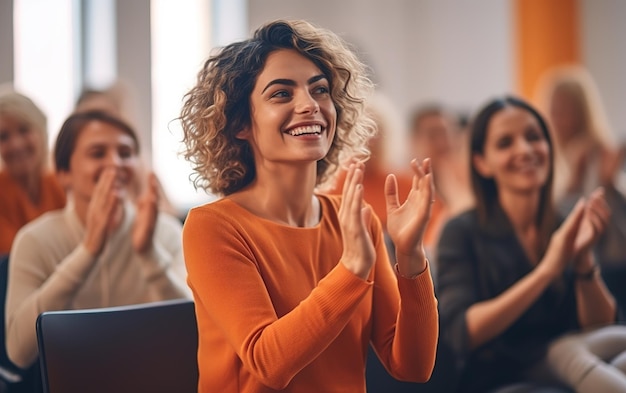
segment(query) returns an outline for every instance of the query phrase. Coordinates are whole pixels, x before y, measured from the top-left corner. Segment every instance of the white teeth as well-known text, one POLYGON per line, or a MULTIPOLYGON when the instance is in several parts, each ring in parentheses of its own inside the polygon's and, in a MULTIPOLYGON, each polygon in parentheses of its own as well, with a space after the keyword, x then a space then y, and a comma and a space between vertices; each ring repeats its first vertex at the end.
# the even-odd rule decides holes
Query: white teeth
POLYGON ((313 125, 309 126, 306 126, 298 127, 288 131, 289 134, 293 136, 297 136, 305 134, 320 134, 321 132, 322 127, 319 125, 313 125))

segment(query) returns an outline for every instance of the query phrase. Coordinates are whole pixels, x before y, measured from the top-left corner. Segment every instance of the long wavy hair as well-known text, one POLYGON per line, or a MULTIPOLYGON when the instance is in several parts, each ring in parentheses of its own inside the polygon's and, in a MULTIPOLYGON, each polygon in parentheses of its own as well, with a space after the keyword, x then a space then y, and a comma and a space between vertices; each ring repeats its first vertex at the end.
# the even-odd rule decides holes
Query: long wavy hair
POLYGON ((317 186, 331 182, 336 170, 346 157, 358 157, 365 160, 368 156, 367 141, 375 133, 374 123, 364 112, 364 102, 373 90, 373 85, 367 76, 367 69, 350 48, 347 43, 334 33, 304 21, 292 21, 278 20, 266 24, 257 29, 252 38, 225 46, 207 60, 197 76, 197 83, 184 97, 184 102, 179 119, 182 123, 184 148, 183 155, 192 165, 193 171, 191 179, 196 188, 201 188, 216 195, 228 195, 238 191, 250 184, 256 178, 253 153, 248 141, 236 138, 237 133, 251 124, 250 97, 258 76, 262 70, 269 54, 280 49, 294 49, 314 63, 326 77, 330 84, 331 96, 337 112, 337 130, 331 146, 325 158, 317 162, 317 186))

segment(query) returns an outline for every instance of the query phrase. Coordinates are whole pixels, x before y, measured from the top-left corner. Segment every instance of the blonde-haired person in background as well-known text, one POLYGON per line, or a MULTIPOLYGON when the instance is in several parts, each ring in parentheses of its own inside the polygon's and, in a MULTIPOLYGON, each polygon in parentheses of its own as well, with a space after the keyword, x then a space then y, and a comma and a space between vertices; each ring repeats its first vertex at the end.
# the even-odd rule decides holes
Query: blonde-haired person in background
POLYGON ((343 157, 367 156, 366 144, 374 131, 371 120, 363 112, 363 104, 372 88, 362 63, 336 34, 303 21, 273 21, 259 28, 252 38, 226 46, 205 62, 194 88, 187 94, 181 115, 187 156, 197 171, 196 185, 224 197, 217 201, 191 209, 182 232, 185 260, 195 301, 199 333, 199 392, 365 392, 365 363, 370 342, 387 370, 398 379, 422 382, 429 379, 434 366, 438 335, 437 301, 421 238, 428 220, 433 190, 428 162, 413 161, 413 185, 406 200, 400 201, 394 175, 390 175, 380 192, 387 195, 387 230, 396 247, 397 264, 395 271, 389 261, 380 222, 363 200, 363 164, 354 161, 349 167, 341 196, 318 193, 315 188, 331 178, 343 157))
POLYGON ((65 205, 66 199, 65 192, 58 182, 55 175, 48 164, 48 145, 47 122, 45 114, 31 99, 7 86, 0 88, 0 254, 8 254, 16 234, 21 227, 48 211, 61 208, 65 205))
POLYGON ((581 195, 587 195, 598 186, 602 186, 605 190, 607 200, 612 212, 611 219, 605 234, 598 243, 596 249, 600 263, 609 266, 621 265, 626 266, 626 250, 623 246, 626 242, 626 173, 622 170, 625 148, 618 140, 611 127, 597 86, 592 76, 586 68, 576 65, 556 67, 546 72, 539 81, 535 99, 547 118, 554 136, 556 152, 554 194, 557 206, 564 215, 570 210, 581 195))

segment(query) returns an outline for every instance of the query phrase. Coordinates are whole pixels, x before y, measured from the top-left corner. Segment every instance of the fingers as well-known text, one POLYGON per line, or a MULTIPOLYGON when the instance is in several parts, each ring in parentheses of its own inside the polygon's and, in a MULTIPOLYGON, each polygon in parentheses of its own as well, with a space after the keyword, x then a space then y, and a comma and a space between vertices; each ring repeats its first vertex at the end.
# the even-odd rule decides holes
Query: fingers
POLYGON ((97 184, 92 197, 97 196, 99 199, 95 201, 95 205, 99 212, 103 213, 108 217, 113 211, 120 199, 119 195, 115 191, 115 185, 117 174, 117 170, 114 168, 106 168, 103 172, 97 184), (97 189, 101 187, 101 189, 97 189))
POLYGON ((417 159, 411 160, 411 165, 415 173, 413 180, 413 189, 419 190, 419 191, 424 193, 424 198, 430 203, 432 203, 434 198, 434 183, 432 180, 432 163, 430 158, 425 158, 420 165, 417 159))
POLYGON ((114 215, 113 213, 116 206, 119 202, 119 197, 114 191, 115 184, 117 173, 115 168, 105 168, 102 172, 93 190, 89 203, 85 225, 86 229, 85 238, 84 242, 87 249, 93 255, 97 255, 101 251, 105 241, 107 229, 114 215))
POLYGON ((344 220, 350 221, 356 217, 361 217, 361 211, 363 204, 363 188, 362 183, 364 167, 363 163, 354 162, 350 164, 344 183, 342 203, 340 210, 340 215, 344 220))
POLYGON ((598 187, 590 196, 586 208, 586 214, 597 234, 598 233, 604 232, 610 219, 610 208, 604 196, 604 189, 598 187))
POLYGON ((387 214, 397 209, 400 205, 397 180, 394 174, 389 174, 386 178, 384 187, 384 191, 386 204, 386 208, 387 214))
POLYGON ((565 236, 568 243, 573 243, 583 219, 585 212, 585 208, 586 204, 584 198, 580 198, 570 213, 567 217, 562 225, 561 229, 565 232, 565 236))

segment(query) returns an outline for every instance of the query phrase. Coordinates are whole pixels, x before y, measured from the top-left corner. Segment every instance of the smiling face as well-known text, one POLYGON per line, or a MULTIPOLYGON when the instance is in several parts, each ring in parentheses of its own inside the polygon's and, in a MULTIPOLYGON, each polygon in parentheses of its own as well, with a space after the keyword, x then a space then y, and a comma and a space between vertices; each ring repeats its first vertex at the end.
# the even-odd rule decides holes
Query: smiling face
POLYGON ((330 94, 330 85, 326 77, 314 63, 294 50, 280 49, 268 55, 263 69, 258 76, 250 98, 250 125, 238 134, 239 138, 248 140, 253 150, 257 169, 270 163, 303 162, 314 163, 326 156, 334 137, 336 125, 337 113, 330 94))
POLYGON ((76 204, 88 204, 92 196, 96 185, 104 169, 111 167, 116 169, 115 193, 121 196, 125 196, 129 187, 133 181, 138 164, 137 149, 134 139, 124 131, 111 124, 96 120, 91 120, 82 129, 76 140, 75 145, 70 158, 68 171, 60 171, 59 176, 65 187, 71 189, 75 200, 76 204))
POLYGON ((28 177, 34 173, 41 171, 45 154, 43 136, 43 130, 38 130, 34 124, 17 115, 8 113, 0 113, 0 158, 4 166, 11 176, 18 178, 28 177))
POLYGON ((551 148, 536 118, 523 108, 508 106, 493 115, 489 123, 482 153, 475 153, 472 160, 475 169, 483 177, 493 179, 499 191, 522 192, 536 193, 546 184, 551 170, 550 166, 551 148))

